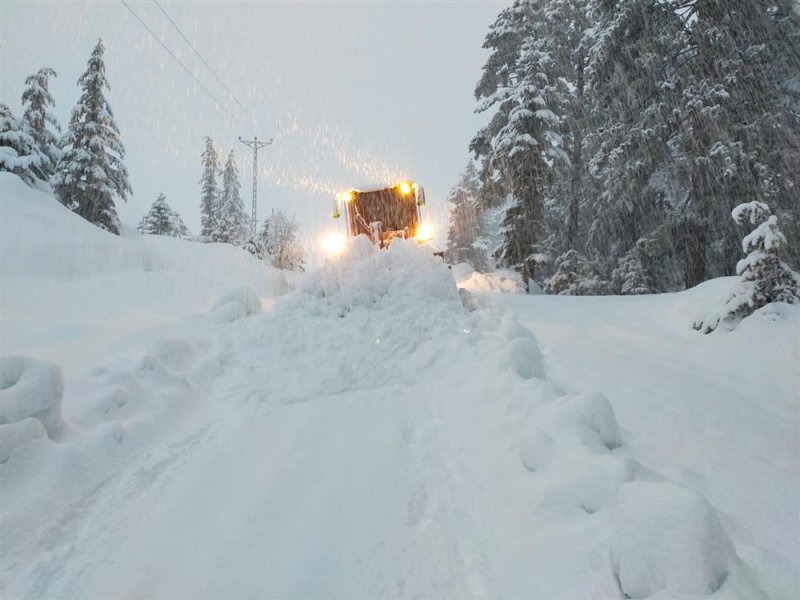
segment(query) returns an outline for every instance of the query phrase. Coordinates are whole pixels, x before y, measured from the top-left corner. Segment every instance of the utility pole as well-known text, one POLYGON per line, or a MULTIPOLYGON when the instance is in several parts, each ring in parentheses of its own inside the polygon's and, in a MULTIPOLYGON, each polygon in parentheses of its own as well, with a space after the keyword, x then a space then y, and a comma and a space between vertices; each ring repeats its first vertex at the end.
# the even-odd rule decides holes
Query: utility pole
POLYGON ((252 188, 253 192, 252 207, 252 233, 255 237, 257 230, 257 162, 258 150, 273 143, 272 139, 265 142, 258 140, 257 136, 252 140, 244 140, 240 135, 238 138, 240 142, 253 149, 253 184, 252 188))

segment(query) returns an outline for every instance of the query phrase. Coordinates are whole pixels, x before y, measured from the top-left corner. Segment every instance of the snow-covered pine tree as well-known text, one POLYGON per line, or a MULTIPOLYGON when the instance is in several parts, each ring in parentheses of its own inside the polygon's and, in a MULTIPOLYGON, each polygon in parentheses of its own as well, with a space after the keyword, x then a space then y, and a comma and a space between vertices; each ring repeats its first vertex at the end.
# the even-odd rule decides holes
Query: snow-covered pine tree
POLYGON ((589 127, 586 71, 588 66, 596 32, 590 20, 590 0, 548 0, 544 4, 544 21, 537 24, 537 36, 548 38, 546 60, 540 66, 549 72, 547 87, 542 91, 549 111, 558 116, 560 125, 561 145, 569 160, 556 161, 550 188, 545 194, 544 211, 557 213, 554 222, 545 224, 548 240, 547 245, 561 250, 582 249, 585 245, 582 227, 581 211, 594 188, 586 164, 586 140, 589 127))
POLYGON ((146 215, 144 215, 136 229, 143 234, 160 235, 183 238, 188 238, 192 236, 177 212, 173 210, 169 206, 163 193, 160 193, 146 215))
POLYGON ((646 266, 646 253, 647 241, 642 239, 638 241, 628 252, 619 259, 617 268, 613 270, 612 280, 617 291, 624 295, 631 295, 650 294, 656 291, 652 276, 646 266))
MULTIPOLYGON (((679 83, 672 61, 678 59, 687 42, 682 23, 669 4, 645 0, 631 0, 624 2, 596 1, 591 14, 595 23, 594 42, 590 51, 588 107, 591 126, 588 138, 589 170, 601 185, 589 204, 588 248, 603 257, 602 272, 611 272, 642 237, 650 238, 669 215, 678 212, 686 194, 681 184, 681 164, 673 155, 669 142, 678 126, 672 114, 680 101, 679 83)), ((629 267, 632 263, 632 255, 624 259, 629 267)))
POLYGON ((272 259, 268 251, 268 246, 270 235, 271 220, 274 214, 265 219, 260 230, 257 234, 249 251, 253 252, 257 256, 266 262, 272 264, 272 259))
POLYGON ((25 87, 21 98, 24 109, 22 119, 23 125, 33 138, 44 160, 40 166, 36 168, 38 177, 47 182, 54 173, 62 154, 58 135, 61 131, 61 127, 51 109, 55 104, 54 100, 49 91, 49 79, 56 76, 56 72, 52 68, 45 67, 25 79, 25 87))
MULTIPOLYGON (((746 197, 770 202, 789 240, 800 240, 800 213, 797 209, 800 163, 800 17, 790 0, 767 2, 748 0, 518 0, 500 12, 483 45, 490 53, 477 87, 478 111, 494 110, 493 118, 471 141, 470 148, 480 165, 479 206, 487 213, 503 207, 503 243, 496 255, 502 264, 529 271, 535 256, 537 280, 556 275, 555 264, 575 264, 574 248, 584 266, 591 268, 589 281, 603 281, 617 271, 617 292, 627 279, 626 289, 675 290, 733 271, 739 236, 726 214, 746 197), (645 240, 646 252, 636 247, 645 240)), ((800 266, 800 242, 787 248, 786 260, 792 267, 800 266)))
POLYGON ((739 204, 731 213, 733 220, 740 225, 749 222, 757 227, 742 240, 742 250, 748 255, 737 263, 737 273, 740 277, 739 286, 725 305, 720 315, 694 326, 706 333, 712 331, 723 321, 732 324, 748 316, 761 307, 774 302, 800 303, 800 276, 780 260, 781 251, 785 250, 786 239, 779 227, 777 216, 772 215, 768 204, 756 201, 739 204))
POLYGON ((201 161, 203 172, 200 182, 201 186, 201 228, 200 237, 205 241, 212 241, 218 228, 218 209, 220 193, 217 183, 217 176, 219 169, 219 157, 211 137, 207 136, 206 140, 205 149, 201 155, 201 161))
POLYGON ((239 244, 246 240, 250 231, 248 220, 246 216, 240 192, 241 186, 235 160, 235 153, 232 149, 228 156, 223 172, 223 183, 219 203, 219 213, 218 232, 215 238, 219 241, 234 244, 239 244))
POLYGON ((39 177, 41 165, 46 162, 46 158, 41 154, 35 141, 28 131, 13 114, 8 106, 0 103, 0 171, 6 171, 14 173, 29 185, 33 185, 39 177))
POLYGON ((484 112, 497 109, 487 125, 478 132, 470 142, 469 149, 480 162, 479 176, 482 183, 479 202, 482 209, 499 207, 506 203, 508 194, 505 182, 494 159, 493 139, 508 121, 509 106, 506 102, 517 76, 515 72, 521 45, 530 33, 531 25, 530 11, 527 3, 518 0, 502 10, 488 32, 483 47, 491 51, 474 92, 475 98, 480 102, 475 112, 484 112))
POLYGON ((248 238, 242 245, 242 248, 254 256, 260 259, 265 259, 263 251, 263 246, 260 240, 260 236, 257 236, 248 238))
POLYGON ((596 295, 608 293, 608 283, 596 275, 592 261, 588 259, 575 250, 569 250, 556 258, 554 275, 550 278, 545 289, 547 293, 562 295, 596 295))
POLYGON ((81 91, 80 99, 73 110, 68 130, 63 141, 64 151, 52 180, 55 192, 62 203, 87 220, 115 234, 119 234, 119 223, 114 200, 116 196, 125 201, 132 190, 128 181, 128 173, 122 161, 125 155, 120 134, 104 91, 110 88, 105 73, 103 41, 99 40, 92 52, 86 70, 77 81, 81 91))
POLYGON ((145 216, 142 229, 142 233, 156 235, 170 236, 174 235, 173 228, 173 212, 167 204, 164 194, 160 193, 145 216))
MULTIPOLYGON (((768 2, 748 0, 727 0, 723 3, 706 0, 682 0, 676 4, 684 20, 689 40, 678 63, 682 96, 677 114, 681 127, 672 144, 687 166, 690 193, 685 213, 688 234, 686 240, 686 286, 690 287, 710 277, 733 274, 739 236, 728 215, 734 206, 752 199, 767 202, 782 219, 785 230, 792 240, 800 239, 800 214, 797 209, 797 199, 800 195, 800 128, 786 97, 784 84, 792 71, 796 78, 800 68, 800 16, 793 14, 788 1, 768 2)), ((800 248, 790 248, 788 257, 795 266, 800 265, 800 248)))
POLYGON ((476 270, 483 272, 487 269, 487 257, 479 239, 481 235, 481 222, 477 204, 477 200, 480 184, 477 171, 473 162, 469 161, 458 183, 450 192, 448 200, 454 206, 451 210, 445 257, 451 265, 467 261, 476 270))
POLYGON ((297 235, 299 226, 294 217, 290 218, 281 211, 277 211, 266 220, 262 229, 263 251, 273 266, 279 269, 288 270, 303 270, 304 260, 304 252, 297 235))
POLYGON ((172 236, 182 238, 190 238, 191 234, 187 227, 180 216, 176 211, 171 211, 170 217, 172 236))
POLYGON ((558 103, 552 98, 560 83, 553 68, 552 41, 541 28, 547 19, 545 2, 517 2, 501 13, 491 31, 484 46, 493 50, 476 91, 476 98, 482 101, 478 111, 496 108, 497 112, 489 124, 472 142, 471 147, 478 157, 485 156, 484 169, 497 170, 504 181, 503 187, 512 195, 502 224, 503 242, 495 254, 500 264, 521 270, 525 281, 532 276, 533 258, 544 237, 543 198, 554 168, 560 163, 568 163, 569 158, 563 147, 562 117, 553 110, 558 103), (490 73, 490 66, 498 68, 500 73, 490 73))

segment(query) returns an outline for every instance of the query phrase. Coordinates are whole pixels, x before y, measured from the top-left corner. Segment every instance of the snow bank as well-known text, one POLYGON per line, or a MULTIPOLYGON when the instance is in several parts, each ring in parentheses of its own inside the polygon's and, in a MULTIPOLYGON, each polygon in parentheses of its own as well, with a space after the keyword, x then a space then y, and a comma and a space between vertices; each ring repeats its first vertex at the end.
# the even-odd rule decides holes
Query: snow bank
POLYGON ((0 463, 5 463, 15 451, 30 440, 43 439, 60 432, 62 425, 62 399, 64 391, 64 380, 61 368, 53 363, 24 356, 8 355, 0 357, 0 463))
POLYGON ((703 596, 715 593, 729 577, 729 567, 734 555, 733 545, 725 534, 714 510, 705 499, 694 492, 669 482, 635 482, 624 485, 620 491, 612 556, 622 591, 630 598, 647 598, 660 591, 668 596, 703 596))
MULTIPOLYGON (((604 542, 604 531, 610 531, 607 549, 612 559, 613 578, 620 593, 629 598, 707 597, 722 589, 738 597, 761 597, 762 593, 751 581, 725 532, 713 507, 699 494, 643 468, 630 448, 624 446, 611 403, 598 392, 561 396, 557 392, 547 401, 540 399, 532 405, 523 428, 519 454, 522 465, 533 481, 535 508, 551 516, 548 520, 557 523, 561 519, 577 522, 582 514, 591 521, 592 542, 571 538, 564 532, 561 543, 574 547, 576 552, 585 552, 588 544, 600 556, 604 542)), ((601 595, 612 593, 606 589, 601 595)))
MULTIPOLYGON (((520 463, 532 485, 531 510, 552 528, 561 548, 571 548, 575 555, 600 556, 604 553, 612 557, 610 576, 618 592, 628 598, 671 597, 681 596, 704 597, 724 589, 724 593, 749 597, 763 596, 744 568, 713 507, 698 493, 671 481, 641 465, 635 452, 624 442, 614 410, 608 398, 596 391, 573 394, 543 385, 544 368, 539 347, 533 335, 513 313, 501 311, 496 323, 497 336, 508 343, 499 355, 518 358, 527 355, 527 348, 518 347, 520 340, 529 341, 536 352, 537 378, 522 376, 511 396, 511 414, 517 414, 517 405, 524 408, 518 448, 520 463), (573 530, 582 519, 588 519, 589 540, 583 539, 573 530), (517 398, 528 388, 530 394, 521 405, 517 398), (564 523, 562 531, 557 528, 557 523, 564 523)), ((616 593, 604 583, 594 593, 604 596, 616 593)), ((588 588, 576 584, 573 594, 591 595, 588 588)))
POLYGON ((191 368, 202 354, 204 349, 198 347, 197 343, 185 337, 171 336, 156 341, 149 346, 147 354, 176 371, 185 371, 191 368))
POLYGON ((500 292, 520 294, 525 294, 525 289, 518 274, 512 271, 501 270, 489 273, 480 273, 476 271, 467 263, 461 263, 453 266, 453 273, 459 287, 467 290, 471 292, 500 292))
POLYGON ((11 424, 30 418, 37 419, 49 434, 57 433, 62 426, 61 406, 64 389, 64 381, 61 368, 53 363, 24 356, 9 355, 0 357, 0 424, 11 424))
MULTIPOLYGON (((122 236, 116 236, 99 229, 68 210, 47 192, 30 188, 11 173, 0 173, 0 278, 0 305, 2 309, 3 333, 0 352, 29 354, 55 361, 66 369, 89 366, 100 356, 120 347, 120 340, 133 337, 144 339, 140 334, 149 330, 164 331, 164 327, 190 315, 206 312, 219 297, 247 285, 258 297, 273 298, 288 292, 287 281, 281 272, 268 266, 242 249, 226 244, 206 244, 161 236, 143 236, 125 227, 122 236)), ((252 312, 255 305, 252 294, 238 307, 229 306, 223 322, 252 312)), ((129 342, 124 345, 127 353, 142 352, 143 346, 129 342)))
MULTIPOLYGON (((737 278, 720 278, 680 293, 632 297, 575 298, 497 294, 483 298, 518 314, 520 323, 532 329, 541 343, 548 376, 566 389, 603 390, 609 403, 598 398, 582 407, 574 394, 558 395, 547 401, 530 399, 520 433, 519 460, 536 491, 536 505, 549 512, 580 519, 580 508, 600 508, 587 516, 598 533, 609 527, 608 547, 620 548, 619 528, 627 517, 622 516, 623 489, 653 482, 665 485, 662 500, 653 499, 651 521, 659 522, 657 512, 680 514, 712 531, 723 514, 723 535, 731 540, 736 552, 727 554, 724 582, 713 597, 794 597, 800 583, 797 536, 800 482, 794 465, 800 443, 799 409, 800 307, 782 304, 758 311, 735 329, 710 336, 697 335, 690 324, 707 310, 723 303, 737 278), (606 476, 592 480, 587 464, 606 476)), ((715 577, 723 572, 712 562, 697 586, 659 571, 628 570, 629 596, 647 588, 654 597, 672 598, 684 593, 677 590, 714 588, 715 577), (639 585, 633 579, 651 582, 639 585)), ((690 554, 703 534, 674 523, 673 547, 690 554)), ((655 547, 664 536, 655 526, 641 531, 638 552, 629 547, 630 555, 646 555, 645 547, 655 547)), ((711 554, 725 542, 709 532, 711 554)))
POLYGON ((545 378, 544 365, 539 347, 535 337, 530 330, 520 325, 514 313, 506 313, 502 318, 498 331, 499 335, 507 342, 498 354, 498 366, 502 369, 509 368, 523 379, 545 378))
POLYGON ((602 394, 592 392, 586 394, 558 396, 538 407, 529 416, 523 434, 520 457, 526 469, 536 474, 538 503, 543 508, 569 512, 576 509, 592 514, 607 506, 614 506, 619 488, 639 473, 638 463, 627 449, 623 449, 618 425, 611 405, 602 394))
POLYGON ((242 317, 256 314, 261 311, 261 302, 254 288, 249 286, 245 286, 230 293, 217 300, 212 310, 214 317, 221 322, 232 322, 242 317))
POLYGON ((6 424, 0 424, 0 464, 6 463, 17 448, 20 447, 30 440, 37 440, 47 438, 47 433, 42 424, 37 418, 27 418, 17 422, 6 424))

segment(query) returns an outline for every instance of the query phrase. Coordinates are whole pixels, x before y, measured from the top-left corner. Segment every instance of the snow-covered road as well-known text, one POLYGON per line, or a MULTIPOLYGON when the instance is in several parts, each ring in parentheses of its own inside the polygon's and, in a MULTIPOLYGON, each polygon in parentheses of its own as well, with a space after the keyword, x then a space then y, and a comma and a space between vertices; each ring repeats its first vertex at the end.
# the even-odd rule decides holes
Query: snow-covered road
MULTIPOLYGON (((27 394, 58 396, 59 387, 38 373, 53 373, 45 358, 66 366, 62 426, 43 429, 35 418, 4 420, 0 472, 0 590, 4 598, 487 597, 565 598, 724 597, 755 598, 791 595, 795 581, 792 501, 798 497, 796 434, 790 361, 766 370, 747 364, 722 335, 677 334, 689 294, 650 299, 537 298, 503 293, 459 294, 452 272, 423 248, 398 242, 385 252, 357 239, 347 257, 297 280, 291 293, 276 274, 205 245, 161 246, 162 240, 135 241, 108 236, 33 195, 17 211, 2 205, 3 278, 3 325, 9 333, 1 352, 34 354, 34 362, 2 359, 3 411, 27 394), (101 265, 63 289, 63 302, 74 309, 44 316, 31 328, 40 299, 30 292, 55 283, 51 276, 24 279, 7 267, 11 256, 25 261, 37 239, 25 235, 25 225, 49 216, 87 233, 77 239, 121 247, 125 278, 150 283, 152 265, 196 289, 195 297, 178 285, 133 301, 131 287, 118 290, 121 302, 104 304, 110 334, 91 324, 91 294, 97 281, 118 280, 121 269, 101 265), (236 280, 258 282, 206 304, 203 296, 236 280), (63 331, 73 338, 87 331, 92 345, 71 355, 63 331), (124 336, 117 335, 128 314, 139 319, 124 336), (715 385, 714 378, 741 368, 738 378, 715 385), (221 275, 196 270, 212 257, 221 275), (746 404, 757 390, 769 391, 753 408, 746 404), (762 484, 748 491, 743 471, 762 484), (137 318, 127 303, 148 308, 137 318), (769 501, 768 512, 751 509, 769 501)), ((772 358, 769 341, 790 345, 787 324, 765 320, 738 332, 772 358)))

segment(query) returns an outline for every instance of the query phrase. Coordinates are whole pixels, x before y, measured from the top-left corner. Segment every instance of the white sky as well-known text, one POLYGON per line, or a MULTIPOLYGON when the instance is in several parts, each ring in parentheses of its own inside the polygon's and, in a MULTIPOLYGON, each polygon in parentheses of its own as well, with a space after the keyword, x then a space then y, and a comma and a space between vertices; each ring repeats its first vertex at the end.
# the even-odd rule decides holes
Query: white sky
POLYGON ((223 153, 237 149, 243 196, 249 215, 251 198, 251 151, 237 142, 237 137, 275 138, 273 145, 259 152, 259 222, 274 207, 297 215, 303 235, 312 238, 335 225, 330 218, 331 194, 354 185, 406 177, 424 184, 429 198, 427 216, 437 222, 441 242, 446 227, 446 196, 469 157, 467 144, 486 116, 474 114, 473 90, 486 56, 481 46, 487 29, 506 2, 169 2, 160 2, 216 72, 248 109, 243 111, 202 64, 152 1, 129 2, 133 9, 221 102, 220 108, 160 46, 119 1, 24 2, 0 0, 0 99, 18 114, 24 78, 42 66, 52 66, 59 74, 52 87, 58 116, 64 126, 78 94, 76 82, 98 37, 105 39, 110 102, 123 135, 134 196, 118 209, 123 221, 135 225, 161 190, 195 234, 199 229, 199 159, 206 135, 211 135, 223 153))

